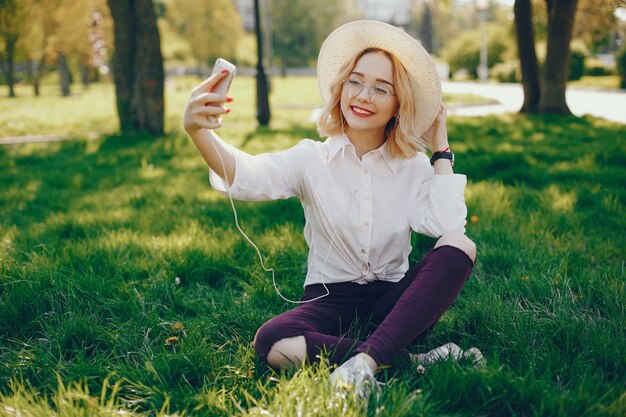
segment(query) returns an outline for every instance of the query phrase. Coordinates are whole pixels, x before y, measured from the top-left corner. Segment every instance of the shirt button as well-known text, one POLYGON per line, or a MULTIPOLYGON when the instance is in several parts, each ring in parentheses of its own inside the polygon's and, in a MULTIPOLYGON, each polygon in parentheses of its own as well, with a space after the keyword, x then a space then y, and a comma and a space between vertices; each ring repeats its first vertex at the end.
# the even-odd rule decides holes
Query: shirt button
POLYGON ((361 253, 364 254, 367 252, 366 249, 361 249, 361 253))

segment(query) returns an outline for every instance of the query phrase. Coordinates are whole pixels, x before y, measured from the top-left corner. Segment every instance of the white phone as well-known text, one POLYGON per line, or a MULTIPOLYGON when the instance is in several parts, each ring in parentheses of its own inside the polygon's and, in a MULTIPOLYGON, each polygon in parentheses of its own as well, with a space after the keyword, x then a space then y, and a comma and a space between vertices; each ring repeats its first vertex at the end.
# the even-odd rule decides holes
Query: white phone
POLYGON ((220 94, 227 94, 232 82, 236 72, 236 66, 226 60, 222 58, 218 58, 215 63, 211 75, 222 72, 224 70, 228 71, 228 75, 218 83, 212 91, 212 92, 220 94))

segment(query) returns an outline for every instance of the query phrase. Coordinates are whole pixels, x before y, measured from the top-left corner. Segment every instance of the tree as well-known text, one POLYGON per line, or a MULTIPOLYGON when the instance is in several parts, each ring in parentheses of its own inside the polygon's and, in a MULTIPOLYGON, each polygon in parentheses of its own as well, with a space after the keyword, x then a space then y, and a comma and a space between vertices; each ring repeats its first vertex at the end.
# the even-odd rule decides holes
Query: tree
MULTIPOLYGON (((468 70, 470 75, 475 78, 478 76, 477 69, 480 63, 480 29, 465 32, 447 44, 443 54, 450 66, 450 71, 453 73, 460 69, 464 69, 468 70)), ((512 49, 514 49, 506 28, 496 23, 491 23, 487 25, 487 47, 488 67, 492 67, 498 63, 506 61, 512 49)))
POLYGON ((267 126, 271 118, 271 114, 268 95, 268 85, 264 66, 263 43, 261 25, 259 0, 254 0, 255 34, 256 32, 257 54, 256 79, 257 105, 257 120, 261 126, 267 126))
POLYGON ((237 44, 242 35, 241 20, 232 0, 174 0, 167 4, 167 18, 177 32, 184 36, 189 42, 192 54, 198 62, 210 65, 218 58, 222 57, 229 60, 234 60, 237 44))
POLYGON ((45 69, 49 56, 49 46, 50 40, 56 27, 56 21, 53 13, 54 9, 47 9, 51 2, 33 1, 28 5, 30 10, 28 19, 29 23, 26 28, 24 35, 20 38, 19 47, 20 54, 25 61, 27 78, 33 87, 35 97, 40 95, 40 81, 45 69))
POLYGON ((17 43, 23 32, 23 28, 28 15, 28 11, 24 3, 18 0, 0 0, 0 65, 9 89, 9 97, 15 97, 14 85, 15 81, 14 76, 14 67, 17 43))
POLYGON ((113 61, 113 72, 116 88, 116 95, 117 107, 122 132, 142 130, 155 135, 163 135, 164 127, 164 71, 155 11, 152 0, 107 0, 114 21, 115 45, 115 51, 113 61))
MULTIPOLYGON (((572 36, 577 0, 545 0, 547 13, 547 45, 546 58, 541 78, 539 97, 539 103, 536 111, 540 113, 570 114, 565 97, 566 83, 569 75, 570 43, 572 36)), ((524 86, 524 92, 530 94, 525 99, 524 105, 521 111, 528 112, 534 112, 534 106, 536 90, 536 76, 534 64, 537 60, 534 48, 530 48, 527 43, 535 40, 519 39, 520 35, 534 37, 532 26, 532 12, 529 0, 515 0, 515 21, 518 38, 519 55, 522 68, 522 82, 524 86)))
POLYGON ((532 21, 532 7, 531 0, 516 0, 514 4, 515 21, 517 45, 519 53, 524 93, 524 102, 521 111, 523 113, 537 113, 539 108, 540 94, 540 87, 539 66, 535 46, 535 39, 532 21))
MULTIPOLYGON (((426 35, 422 34, 425 19, 431 20, 431 35, 433 52, 439 52, 445 49, 446 45, 451 41, 455 41, 463 33, 477 28, 477 9, 474 1, 432 0, 422 0, 413 2, 411 9, 412 20, 408 31, 415 33, 421 41, 424 46, 426 42, 424 40, 426 35), (430 18, 425 17, 427 7, 430 15, 430 18)), ((492 1, 489 5, 487 12, 489 16, 487 20, 491 22, 496 21, 500 18, 499 14, 503 14, 504 21, 506 19, 505 8, 492 1)))
POLYGON ((611 47, 611 38, 617 28, 618 23, 614 12, 619 7, 626 7, 626 0, 579 0, 574 27, 574 38, 578 38, 583 40, 588 48, 593 52, 603 52, 607 47, 611 47))
POLYGON ((419 37, 421 41, 422 45, 429 53, 433 52, 433 33, 432 16, 431 7, 429 3, 425 3, 420 26, 419 37))
POLYGON ((314 61, 321 45, 326 36, 341 23, 345 15, 345 6, 334 0, 319 0, 315 1, 303 0, 272 0, 272 24, 273 54, 279 61, 283 72, 289 67, 306 67, 314 61))

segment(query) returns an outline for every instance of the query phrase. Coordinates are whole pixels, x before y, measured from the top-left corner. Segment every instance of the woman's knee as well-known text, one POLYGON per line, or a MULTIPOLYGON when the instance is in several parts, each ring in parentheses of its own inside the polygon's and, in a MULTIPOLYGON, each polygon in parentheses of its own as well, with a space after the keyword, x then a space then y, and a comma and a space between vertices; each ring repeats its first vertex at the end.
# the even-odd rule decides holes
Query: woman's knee
POLYGON ((253 343, 254 348, 258 356, 269 365, 278 369, 295 364, 300 364, 306 356, 306 344, 304 336, 296 336, 290 337, 285 335, 284 329, 274 323, 270 320, 257 330, 253 343))
POLYGON ((460 233, 449 233, 441 236, 435 245, 435 248, 442 246, 451 246, 456 247, 464 251, 473 262, 475 262, 477 254, 476 244, 468 237, 464 234, 460 233))
POLYGON ((272 367, 278 369, 293 367, 300 367, 305 360, 307 355, 306 342, 304 336, 296 336, 279 340, 273 344, 267 355, 267 363, 272 367))

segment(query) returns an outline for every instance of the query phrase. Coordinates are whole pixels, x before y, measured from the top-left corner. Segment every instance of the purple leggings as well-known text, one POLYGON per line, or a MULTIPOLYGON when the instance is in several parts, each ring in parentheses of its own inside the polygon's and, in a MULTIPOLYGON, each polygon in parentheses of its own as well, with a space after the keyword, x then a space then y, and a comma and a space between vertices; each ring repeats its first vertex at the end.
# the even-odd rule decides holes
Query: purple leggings
MULTIPOLYGON (((321 353, 326 354, 330 362, 340 364, 355 353, 366 352, 380 365, 392 363, 395 357, 403 353, 410 344, 434 325, 456 298, 471 272, 473 263, 467 254, 458 248, 446 245, 430 250, 421 261, 408 270, 400 282, 375 281, 364 285, 348 282, 327 285, 330 294, 318 300, 304 304, 271 319, 260 327, 255 337, 254 348, 261 359, 267 363, 267 356, 273 344, 284 338, 305 336, 308 361, 318 361, 321 353)), ((322 284, 306 286, 302 300, 312 299, 326 293, 322 284)))

